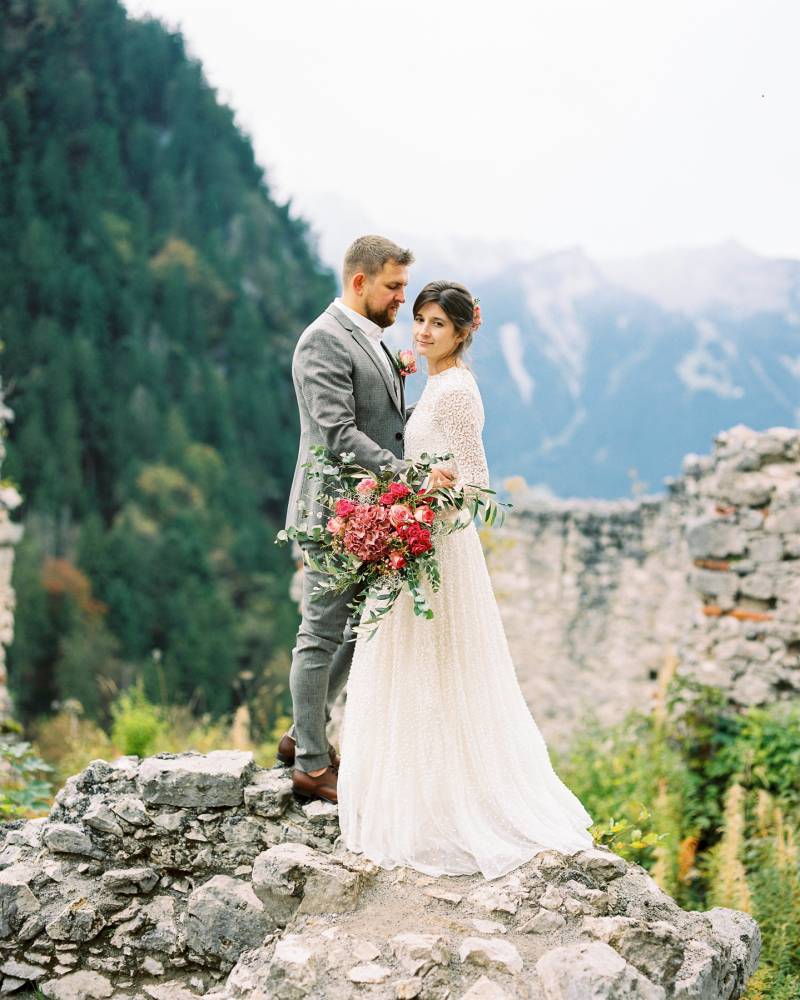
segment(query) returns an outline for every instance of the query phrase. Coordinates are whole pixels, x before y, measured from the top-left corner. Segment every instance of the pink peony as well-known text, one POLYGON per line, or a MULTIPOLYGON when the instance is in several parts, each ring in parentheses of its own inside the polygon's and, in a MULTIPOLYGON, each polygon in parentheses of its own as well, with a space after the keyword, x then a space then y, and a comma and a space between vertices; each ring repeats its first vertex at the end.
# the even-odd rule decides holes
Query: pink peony
POLYGON ((363 495, 371 493, 377 489, 378 485, 374 479, 366 478, 361 480, 356 487, 356 491, 363 495))
POLYGON ((357 505, 351 517, 347 520, 343 536, 345 547, 363 561, 372 562, 379 561, 388 553, 392 529, 387 508, 374 504, 357 505))
POLYGON ((400 552, 395 550, 389 554, 388 560, 392 569, 398 570, 407 565, 406 559, 400 552))
POLYGON ((395 528, 402 524, 413 520, 414 515, 409 507, 403 504, 393 504, 389 509, 389 517, 391 523, 395 528))
POLYGON ((346 518, 356 510, 357 504, 350 499, 342 498, 337 500, 335 506, 335 513, 338 518, 346 518))
POLYGON ((338 517, 331 517, 327 523, 327 530, 334 535, 339 535, 345 527, 345 521, 338 517))
POLYGON ((413 515, 418 522, 428 525, 432 524, 435 518, 435 512, 429 507, 426 506, 417 508, 413 515))

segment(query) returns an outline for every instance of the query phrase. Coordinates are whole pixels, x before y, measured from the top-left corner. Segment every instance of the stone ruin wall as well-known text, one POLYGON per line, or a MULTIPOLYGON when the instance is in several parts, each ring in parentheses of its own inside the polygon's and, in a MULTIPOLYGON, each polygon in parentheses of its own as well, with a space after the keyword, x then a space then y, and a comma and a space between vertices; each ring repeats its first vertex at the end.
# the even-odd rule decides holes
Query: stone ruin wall
POLYGON ((674 669, 725 690, 734 704, 755 705, 796 697, 800 691, 800 431, 781 427, 758 433, 739 425, 717 436, 711 456, 687 455, 681 476, 668 481, 665 496, 614 501, 566 500, 542 503, 515 496, 516 508, 503 527, 487 539, 487 552, 501 611, 524 694, 547 740, 564 746, 586 710, 594 711, 604 723, 619 720, 630 707, 648 710, 661 683, 674 669))

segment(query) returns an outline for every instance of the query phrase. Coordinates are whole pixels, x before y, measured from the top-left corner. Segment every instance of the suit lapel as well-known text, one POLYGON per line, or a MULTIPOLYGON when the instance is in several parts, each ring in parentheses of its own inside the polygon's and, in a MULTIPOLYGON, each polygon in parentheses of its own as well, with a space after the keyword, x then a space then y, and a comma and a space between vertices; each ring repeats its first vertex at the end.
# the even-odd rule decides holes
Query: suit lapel
MULTIPOLYGON (((350 332, 354 339, 364 351, 382 378, 395 408, 404 416, 402 405, 402 393, 396 389, 392 375, 387 371, 387 367, 377 358, 368 338, 348 317, 332 304, 326 311, 336 319, 346 330, 350 332)), ((394 372, 393 360, 389 357, 394 372)))
POLYGON ((382 348, 389 362, 392 374, 392 381, 395 395, 402 413, 403 405, 403 378, 400 374, 393 356, 386 344, 382 342, 382 348))

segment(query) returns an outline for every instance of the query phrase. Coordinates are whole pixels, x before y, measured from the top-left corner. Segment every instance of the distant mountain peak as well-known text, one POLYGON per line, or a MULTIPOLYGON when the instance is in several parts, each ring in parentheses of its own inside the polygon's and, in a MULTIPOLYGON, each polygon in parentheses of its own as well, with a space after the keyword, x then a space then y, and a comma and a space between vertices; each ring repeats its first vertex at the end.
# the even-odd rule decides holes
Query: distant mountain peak
POLYGON ((603 273, 617 285, 657 302, 663 308, 695 317, 710 312, 720 312, 734 319, 742 319, 761 313, 777 313, 800 326, 800 261, 764 257, 750 250, 733 238, 710 246, 669 250, 637 257, 605 261, 599 265, 603 273))

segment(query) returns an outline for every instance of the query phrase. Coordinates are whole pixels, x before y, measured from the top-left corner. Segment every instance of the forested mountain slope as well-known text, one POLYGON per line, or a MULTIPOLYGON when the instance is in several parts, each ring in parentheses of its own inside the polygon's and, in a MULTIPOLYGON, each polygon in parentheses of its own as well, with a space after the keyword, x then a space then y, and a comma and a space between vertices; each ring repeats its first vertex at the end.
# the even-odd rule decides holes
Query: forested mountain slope
POLYGON ((264 725, 278 709, 273 696, 285 685, 286 653, 296 622, 287 594, 288 556, 271 542, 282 515, 296 452, 295 405, 290 376, 291 353, 297 334, 334 293, 334 281, 310 244, 306 227, 273 199, 250 142, 204 79, 201 66, 187 56, 182 38, 154 21, 131 21, 117 0, 23 0, 2 4, 0 51, 0 336, 8 401, 16 413, 4 473, 20 485, 26 534, 16 561, 18 608, 10 677, 23 718, 49 710, 53 700, 75 697, 98 719, 113 692, 142 672, 154 697, 186 701, 214 714, 232 707, 236 677, 243 671, 251 695, 260 686, 264 725))

